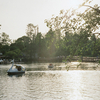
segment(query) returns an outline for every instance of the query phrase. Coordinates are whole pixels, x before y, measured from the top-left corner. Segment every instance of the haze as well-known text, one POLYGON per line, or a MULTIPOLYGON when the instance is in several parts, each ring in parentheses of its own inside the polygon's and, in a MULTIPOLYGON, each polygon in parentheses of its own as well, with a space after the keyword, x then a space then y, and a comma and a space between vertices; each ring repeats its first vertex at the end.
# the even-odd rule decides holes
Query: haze
MULTIPOLYGON (((12 39, 17 39, 22 36, 26 35, 26 29, 28 24, 31 23, 34 25, 38 25, 39 27, 39 32, 42 32, 40 33, 45 34, 48 30, 48 28, 47 28, 45 23, 44 22, 45 19, 50 19, 54 13, 54 15, 59 15, 60 10, 64 9, 65 10, 69 9, 70 8, 76 8, 84 1, 82 0, 0 0, 0 24, 3 26, 0 26, 1 27, 0 32, 0 33, 4 32, 9 35, 9 38, 12 39)), ((94 4, 100 4, 100 2, 99 0, 95 0, 91 3, 94 4)))

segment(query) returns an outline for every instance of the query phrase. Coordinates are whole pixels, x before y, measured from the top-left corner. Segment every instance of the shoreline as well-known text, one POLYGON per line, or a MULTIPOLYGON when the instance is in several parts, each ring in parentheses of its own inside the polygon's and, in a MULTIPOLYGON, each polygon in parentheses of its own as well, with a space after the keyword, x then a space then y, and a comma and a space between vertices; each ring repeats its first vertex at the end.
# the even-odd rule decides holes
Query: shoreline
MULTIPOLYGON (((40 57, 42 58, 36 58, 32 59, 28 60, 30 59, 19 61, 15 61, 15 64, 19 64, 30 63, 34 62, 35 64, 35 62, 40 63, 44 63, 57 62, 63 62, 70 61, 70 58, 67 59, 67 57, 62 56, 60 57, 50 57, 46 58, 42 57, 44 58, 40 57)), ((98 57, 83 57, 77 56, 73 56, 73 58, 71 58, 72 63, 73 61, 82 62, 99 62, 100 60, 100 58, 98 57)), ((0 64, 11 64, 11 62, 7 59, 2 62, 0 62, 0 64)))

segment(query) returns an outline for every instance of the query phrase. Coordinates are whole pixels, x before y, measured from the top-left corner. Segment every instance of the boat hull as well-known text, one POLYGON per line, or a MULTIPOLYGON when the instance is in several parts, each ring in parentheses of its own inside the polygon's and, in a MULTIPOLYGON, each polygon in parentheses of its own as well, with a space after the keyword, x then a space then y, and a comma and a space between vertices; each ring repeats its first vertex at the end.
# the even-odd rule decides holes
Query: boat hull
POLYGON ((14 75, 26 73, 24 72, 8 72, 7 71, 8 75, 14 75))
POLYGON ((48 68, 53 68, 54 67, 53 64, 49 64, 48 68))
POLYGON ((53 66, 48 66, 48 68, 53 68, 53 66))

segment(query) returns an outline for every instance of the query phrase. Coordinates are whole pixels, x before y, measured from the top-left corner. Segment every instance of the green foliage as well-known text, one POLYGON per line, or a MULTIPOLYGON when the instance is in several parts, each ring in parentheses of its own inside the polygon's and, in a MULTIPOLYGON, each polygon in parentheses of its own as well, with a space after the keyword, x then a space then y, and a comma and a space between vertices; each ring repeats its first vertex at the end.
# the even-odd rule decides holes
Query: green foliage
POLYGON ((8 53, 7 51, 5 55, 11 58, 12 59, 16 59, 17 55, 18 54, 13 51, 8 51, 8 53))
POLYGON ((7 34, 3 32, 3 34, 2 32, 0 39, 1 37, 1 41, 2 45, 9 45, 11 42, 10 38, 9 40, 9 35, 7 35, 7 34))
MULTIPOLYGON (((16 43, 11 43, 10 46, 8 45, 9 39, 7 34, 3 33, 2 38, 2 42, 0 45, 0 52, 1 52, 6 55, 12 57, 10 58, 15 58, 19 59, 21 57, 27 59, 32 59, 40 57, 48 57, 63 56, 67 56, 66 59, 70 61, 71 60, 73 56, 100 56, 100 39, 94 36, 96 35, 92 34, 94 32, 100 27, 100 13, 98 12, 100 8, 98 5, 95 5, 93 9, 92 8, 88 9, 83 13, 78 13, 74 18, 74 13, 73 13, 75 10, 72 11, 68 10, 67 11, 61 10, 59 15, 54 17, 54 16, 49 20, 45 20, 45 24, 46 23, 49 30, 44 37, 41 33, 37 33, 35 32, 36 26, 35 26, 32 24, 28 24, 27 27, 27 33, 26 31, 27 36, 23 36, 19 38, 14 42, 16 43)), ((89 0, 85 1, 87 2, 91 1, 89 0)), ((84 2, 83 6, 85 4, 84 2)), ((81 58, 80 61, 81 63, 81 58)))
POLYGON ((7 45, 1 45, 1 47, 0 52, 4 54, 5 56, 5 53, 9 51, 10 49, 11 48, 7 45))
POLYGON ((45 36, 45 39, 46 43, 45 41, 46 45, 48 56, 54 56, 55 55, 55 51, 56 47, 55 49, 56 41, 56 37, 54 31, 53 32, 51 28, 49 31, 45 36))

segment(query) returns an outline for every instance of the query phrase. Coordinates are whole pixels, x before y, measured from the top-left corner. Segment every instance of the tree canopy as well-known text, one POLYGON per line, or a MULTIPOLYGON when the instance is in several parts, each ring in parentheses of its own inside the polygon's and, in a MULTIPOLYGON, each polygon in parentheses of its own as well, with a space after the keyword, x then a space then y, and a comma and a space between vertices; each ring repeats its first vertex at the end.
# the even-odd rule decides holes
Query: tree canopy
MULTIPOLYGON (((99 10, 100 12, 100 8, 98 5, 94 5, 94 7, 88 6, 87 5, 87 9, 83 12, 81 13, 77 13, 76 10, 65 10, 67 11, 61 10, 58 16, 52 16, 52 18, 50 19, 46 19, 45 22, 49 30, 45 35, 44 37, 41 32, 38 32, 38 27, 33 25, 32 23, 28 24, 27 27, 26 36, 23 36, 19 38, 14 42, 16 43, 11 43, 10 42, 9 36, 5 33, 2 33, 1 38, 0 48, 0 52, 3 52, 3 54, 10 57, 19 59, 21 57, 24 59, 32 59, 30 60, 40 57, 47 57, 66 56, 70 55, 73 56, 100 56, 100 48, 99 43, 100 45, 100 39, 94 34, 93 34, 100 26, 100 15, 99 10), (9 46, 9 42, 10 44, 9 46)), ((86 2, 91 2, 88 0, 80 6, 86 6, 86 2)))

